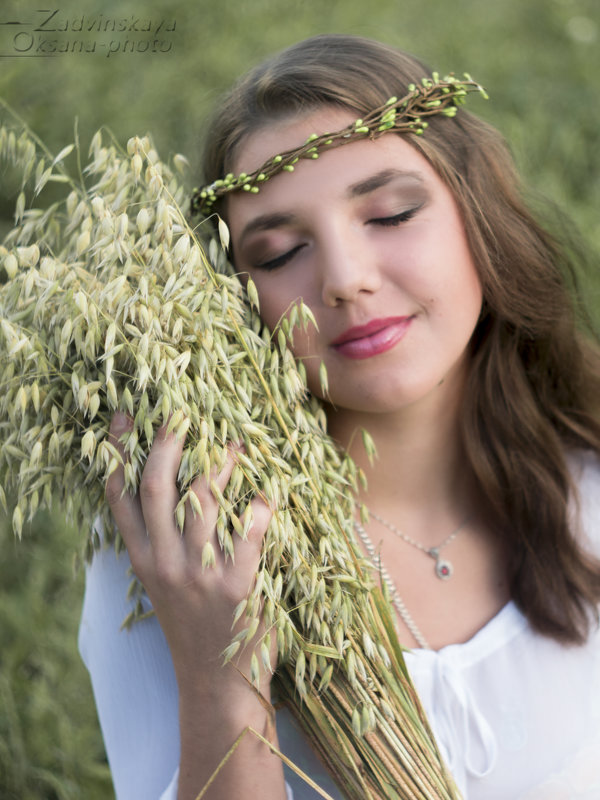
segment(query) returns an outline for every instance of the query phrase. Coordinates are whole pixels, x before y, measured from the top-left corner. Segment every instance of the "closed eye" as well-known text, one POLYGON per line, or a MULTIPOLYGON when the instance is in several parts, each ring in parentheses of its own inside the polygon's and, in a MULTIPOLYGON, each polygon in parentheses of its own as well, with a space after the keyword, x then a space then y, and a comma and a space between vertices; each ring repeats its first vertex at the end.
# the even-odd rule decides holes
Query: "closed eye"
POLYGON ((370 223, 385 227, 393 227, 409 220, 419 211, 422 205, 420 205, 404 211, 392 216, 375 218, 369 220, 370 223))
POLYGON ((255 268, 267 271, 271 271, 283 266, 295 256, 305 245, 304 244, 300 244, 295 247, 276 257, 267 261, 253 265, 255 268))

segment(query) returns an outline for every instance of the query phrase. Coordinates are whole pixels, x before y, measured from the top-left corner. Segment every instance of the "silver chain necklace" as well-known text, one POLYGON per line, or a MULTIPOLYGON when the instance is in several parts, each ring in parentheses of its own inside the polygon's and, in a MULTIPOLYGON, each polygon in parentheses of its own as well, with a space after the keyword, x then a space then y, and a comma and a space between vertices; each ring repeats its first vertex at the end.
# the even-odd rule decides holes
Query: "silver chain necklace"
POLYGON ((413 619, 399 594, 391 577, 382 562, 380 554, 377 553, 364 527, 358 521, 354 521, 355 528, 374 566, 380 574, 388 589, 390 598, 400 617, 420 647, 427 650, 431 649, 430 646, 413 619))
POLYGON ((374 512, 369 509, 369 515, 378 521, 404 541, 425 553, 430 557, 435 560, 435 573, 438 578, 443 580, 447 580, 452 577, 454 570, 452 563, 448 560, 441 559, 440 551, 452 542, 469 521, 468 517, 440 544, 434 547, 428 547, 410 537, 374 512))

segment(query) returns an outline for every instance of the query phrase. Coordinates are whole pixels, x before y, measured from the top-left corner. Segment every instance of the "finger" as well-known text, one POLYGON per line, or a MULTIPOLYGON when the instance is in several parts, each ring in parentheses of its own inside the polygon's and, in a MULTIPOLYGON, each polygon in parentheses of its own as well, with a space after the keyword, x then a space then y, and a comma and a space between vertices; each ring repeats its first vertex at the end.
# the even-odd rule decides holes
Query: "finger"
POLYGON ((216 528, 220 510, 219 496, 223 496, 235 466, 235 448, 230 446, 223 468, 219 471, 213 470, 208 480, 203 476, 198 477, 191 483, 190 490, 197 496, 201 509, 201 513, 197 513, 189 503, 186 509, 186 518, 184 531, 186 548, 191 557, 202 557, 202 552, 205 544, 210 540, 216 556, 220 550, 216 528))
POLYGON ((175 512, 180 498, 176 482, 184 444, 184 438, 177 438, 174 433, 167 433, 167 428, 163 427, 158 430, 144 469, 140 486, 141 507, 156 560, 172 558, 179 545, 180 535, 176 525, 175 512))
MULTIPOLYGON (((125 491, 124 467, 120 463, 117 468, 109 477, 106 484, 106 497, 117 526, 129 553, 133 563, 146 547, 147 539, 144 520, 138 496, 125 491)), ((125 415, 117 412, 113 417, 109 431, 109 440, 120 454, 124 463, 127 459, 124 447, 119 441, 123 434, 131 430, 133 426, 132 420, 125 415)))
POLYGON ((241 591, 247 593, 256 575, 260 562, 263 545, 264 537, 273 515, 273 511, 261 498, 257 497, 251 501, 243 517, 242 522, 246 522, 245 515, 250 513, 252 521, 248 529, 247 537, 243 539, 235 534, 234 545, 234 564, 231 564, 231 574, 238 576, 241 586, 241 591))

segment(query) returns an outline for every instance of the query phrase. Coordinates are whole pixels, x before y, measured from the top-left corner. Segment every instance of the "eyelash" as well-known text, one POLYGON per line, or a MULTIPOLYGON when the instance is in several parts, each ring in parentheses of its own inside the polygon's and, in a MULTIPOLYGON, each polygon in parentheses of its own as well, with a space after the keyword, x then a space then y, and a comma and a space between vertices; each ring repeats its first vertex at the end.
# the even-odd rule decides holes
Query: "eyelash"
POLYGON ((368 221, 383 227, 393 227, 403 222, 410 220, 417 212, 421 207, 420 205, 404 211, 392 216, 388 217, 375 218, 368 221))
MULTIPOLYGON (((421 207, 420 205, 413 208, 403 211, 398 214, 389 217, 373 218, 367 222, 373 223, 383 227, 394 227, 411 219, 421 207)), ((275 270, 285 265, 298 252, 306 245, 300 244, 290 250, 275 258, 253 266, 257 269, 268 271, 275 270)))
POLYGON ((284 265, 299 251, 305 246, 301 244, 275 258, 259 264, 254 265, 256 269, 267 271, 272 271, 284 265))

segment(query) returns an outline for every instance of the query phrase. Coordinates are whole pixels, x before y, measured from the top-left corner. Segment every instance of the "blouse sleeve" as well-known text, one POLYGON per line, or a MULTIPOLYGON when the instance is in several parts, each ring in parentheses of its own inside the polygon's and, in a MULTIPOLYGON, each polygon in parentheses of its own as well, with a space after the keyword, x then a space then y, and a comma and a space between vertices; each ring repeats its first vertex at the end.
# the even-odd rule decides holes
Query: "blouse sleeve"
POLYGON ((160 626, 154 617, 136 623, 128 630, 121 628, 123 621, 132 608, 132 602, 127 599, 130 563, 126 552, 117 557, 113 549, 104 549, 96 553, 86 575, 86 588, 79 632, 79 649, 90 676, 117 800, 171 800, 176 797, 177 771, 179 760, 178 692, 170 653, 160 626))
MULTIPOLYGON (((127 596, 130 562, 126 552, 117 557, 112 547, 96 553, 86 572, 86 586, 79 632, 79 650, 89 672, 117 800, 177 800, 180 751, 177 684, 169 649, 155 616, 136 623, 128 630, 122 629, 122 623, 134 606, 127 596)), ((302 794, 293 793, 291 787, 286 783, 287 800, 304 800, 302 794)), ((150 601, 144 597, 145 611, 151 610, 150 601)))

